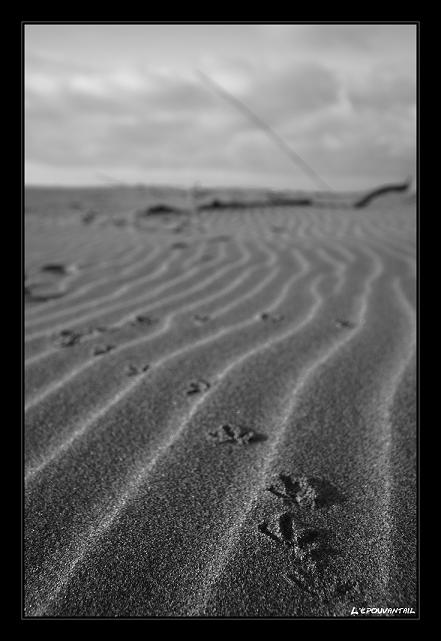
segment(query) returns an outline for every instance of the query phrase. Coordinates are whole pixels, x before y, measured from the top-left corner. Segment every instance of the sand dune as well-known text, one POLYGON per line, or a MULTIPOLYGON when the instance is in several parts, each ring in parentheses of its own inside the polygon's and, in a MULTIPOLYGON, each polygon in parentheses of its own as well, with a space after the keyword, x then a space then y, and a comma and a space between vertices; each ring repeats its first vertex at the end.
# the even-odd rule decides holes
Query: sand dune
POLYGON ((86 224, 77 211, 63 216, 34 214, 26 217, 26 278, 31 294, 47 296, 46 302, 29 299, 25 311, 25 607, 26 616, 195 616, 260 617, 349 616, 353 607, 417 608, 415 449, 416 431, 415 330, 415 205, 399 198, 377 202, 367 209, 275 206, 221 209, 136 222, 130 214, 119 225, 99 216, 86 224))

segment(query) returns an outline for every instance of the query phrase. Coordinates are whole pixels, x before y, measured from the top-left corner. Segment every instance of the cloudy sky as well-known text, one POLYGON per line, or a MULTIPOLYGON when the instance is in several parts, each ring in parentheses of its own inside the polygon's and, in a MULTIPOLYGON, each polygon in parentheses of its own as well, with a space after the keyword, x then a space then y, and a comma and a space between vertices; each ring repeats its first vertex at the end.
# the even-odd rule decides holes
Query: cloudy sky
POLYGON ((359 189, 415 174, 416 120, 416 27, 412 25, 265 25, 261 24, 123 25, 49 25, 26 24, 25 29, 25 176, 27 184, 66 185, 104 184, 110 179, 133 183, 259 186, 279 188, 315 188, 310 176, 290 162, 262 131, 203 83, 196 70, 200 70, 251 108, 334 189, 359 189))

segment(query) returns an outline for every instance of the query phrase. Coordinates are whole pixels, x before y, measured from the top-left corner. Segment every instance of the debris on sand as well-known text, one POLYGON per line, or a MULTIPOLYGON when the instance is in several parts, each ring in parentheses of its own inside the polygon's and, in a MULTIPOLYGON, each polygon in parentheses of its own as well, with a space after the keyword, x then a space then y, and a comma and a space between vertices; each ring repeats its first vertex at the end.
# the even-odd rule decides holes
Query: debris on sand
POLYGON ((223 202, 216 198, 198 207, 199 210, 202 211, 217 210, 224 209, 232 207, 237 206, 237 203, 229 202, 223 202))
POLYGON ((139 210, 136 215, 144 216, 157 215, 175 213, 182 213, 183 210, 173 206, 166 204, 156 204, 158 205, 153 205, 143 210, 139 210))
POLYGON ((371 191, 353 204, 355 208, 361 208, 365 207, 374 199, 381 195, 389 193, 398 192, 404 192, 408 190, 412 181, 406 179, 406 182, 398 184, 390 184, 384 185, 371 191))
POLYGON ((269 200, 221 200, 216 198, 208 202, 203 204, 198 207, 199 211, 204 211, 232 209, 244 209, 270 207, 302 207, 314 205, 314 201, 310 198, 303 197, 295 198, 278 198, 274 197, 269 200))
POLYGON ((268 204, 268 205, 280 207, 303 207, 315 205, 313 199, 305 197, 293 198, 281 198, 273 197, 268 204))
POLYGON ((59 263, 52 263, 50 264, 46 264, 41 267, 41 271, 52 273, 58 275, 66 275, 73 272, 73 267, 71 266, 59 263))

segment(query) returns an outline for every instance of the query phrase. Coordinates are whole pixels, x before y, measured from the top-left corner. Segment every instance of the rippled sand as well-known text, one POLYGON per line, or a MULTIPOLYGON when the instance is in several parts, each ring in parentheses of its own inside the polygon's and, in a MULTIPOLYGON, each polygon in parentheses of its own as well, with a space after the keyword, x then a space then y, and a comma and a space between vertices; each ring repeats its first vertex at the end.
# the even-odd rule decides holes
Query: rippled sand
POLYGON ((380 200, 367 209, 268 206, 137 217, 117 203, 113 216, 74 210, 61 216, 40 198, 37 210, 26 216, 25 388, 25 610, 26 616, 207 616, 260 617, 349 616, 353 607, 417 607, 416 558, 416 355, 415 204, 400 197, 380 200))

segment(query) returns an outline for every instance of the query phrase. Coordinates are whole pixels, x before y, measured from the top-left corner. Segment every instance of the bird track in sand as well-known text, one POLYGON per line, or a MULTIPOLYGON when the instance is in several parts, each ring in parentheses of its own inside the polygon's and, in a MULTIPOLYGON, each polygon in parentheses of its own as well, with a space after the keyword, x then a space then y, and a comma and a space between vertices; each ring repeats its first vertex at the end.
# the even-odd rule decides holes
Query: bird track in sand
POLYGON ((332 566, 332 560, 343 554, 332 531, 327 528, 316 526, 312 518, 315 511, 341 504, 345 499, 335 486, 326 480, 303 475, 292 479, 289 475, 279 474, 278 485, 272 485, 266 489, 281 500, 289 509, 282 512, 276 512, 274 516, 261 522, 257 526, 258 532, 279 546, 284 546, 288 551, 287 568, 283 575, 289 584, 325 602, 331 599, 351 597, 359 602, 362 595, 359 581, 342 579, 332 566))
POLYGON ((220 426, 213 431, 208 432, 208 437, 215 442, 220 444, 229 443, 243 445, 248 445, 248 444, 266 440, 266 436, 258 433, 251 429, 236 425, 227 423, 220 426))

